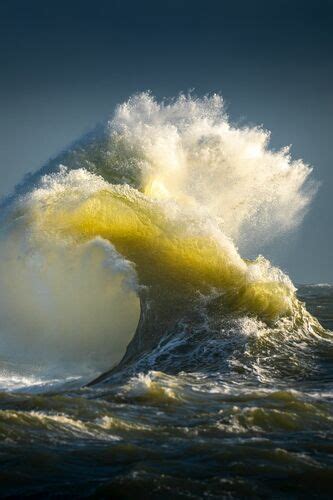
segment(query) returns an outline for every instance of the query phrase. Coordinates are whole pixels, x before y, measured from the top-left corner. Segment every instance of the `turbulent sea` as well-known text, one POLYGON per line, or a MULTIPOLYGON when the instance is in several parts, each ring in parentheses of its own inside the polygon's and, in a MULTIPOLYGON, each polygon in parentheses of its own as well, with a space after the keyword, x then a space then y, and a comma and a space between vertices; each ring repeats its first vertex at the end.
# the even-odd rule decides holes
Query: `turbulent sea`
POLYGON ((333 285, 325 284, 294 286, 289 277, 259 253, 279 243, 300 224, 317 189, 308 164, 291 158, 289 149, 269 150, 269 133, 260 127, 240 127, 230 124, 219 95, 198 99, 182 95, 170 102, 159 102, 145 92, 118 107, 110 121, 82 138, 34 174, 29 175, 2 204, 0 226, 0 497, 87 498, 331 498, 333 485, 333 285))

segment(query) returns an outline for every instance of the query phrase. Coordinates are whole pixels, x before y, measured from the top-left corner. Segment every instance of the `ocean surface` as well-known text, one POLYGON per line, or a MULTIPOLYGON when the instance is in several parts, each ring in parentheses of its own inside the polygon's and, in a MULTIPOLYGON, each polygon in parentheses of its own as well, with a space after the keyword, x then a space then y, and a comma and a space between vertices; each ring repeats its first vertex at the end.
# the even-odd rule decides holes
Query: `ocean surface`
POLYGON ((299 225, 317 189, 311 175, 312 169, 301 160, 292 160, 289 150, 270 151, 268 131, 257 127, 236 127, 230 124, 219 95, 199 99, 183 96, 160 104, 148 93, 135 96, 117 108, 111 120, 71 146, 37 172, 27 177, 1 206, 0 231, 0 497, 5 498, 141 498, 145 499, 194 498, 332 498, 333 480, 333 284, 294 285, 287 274, 270 263, 260 252, 299 225))
MULTIPOLYGON (((298 347, 304 354, 309 369, 290 375, 287 358, 284 377, 282 368, 278 376, 269 378, 260 376, 260 353, 256 354, 257 370, 253 373, 241 370, 234 358, 234 370, 205 369, 171 375, 155 369, 129 377, 116 378, 105 387, 80 388, 81 380, 45 380, 33 378, 1 378, 0 413, 1 458, 0 462, 1 496, 16 497, 24 495, 37 497, 148 498, 331 498, 333 478, 333 342, 329 337, 310 346, 301 341, 298 347)), ((333 285, 300 286, 298 294, 326 328, 333 328, 333 285)), ((213 348, 208 343, 200 346, 204 354, 213 348)), ((248 341, 244 341, 242 357, 250 348, 248 341)), ((270 367, 274 372, 274 359, 270 367)))

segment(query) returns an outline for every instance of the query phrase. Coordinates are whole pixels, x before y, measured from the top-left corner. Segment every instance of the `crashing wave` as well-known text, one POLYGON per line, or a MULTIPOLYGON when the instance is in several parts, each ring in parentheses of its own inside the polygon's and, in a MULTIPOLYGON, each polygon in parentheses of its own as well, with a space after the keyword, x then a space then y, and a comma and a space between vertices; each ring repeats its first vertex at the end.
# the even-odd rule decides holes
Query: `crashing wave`
MULTIPOLYGON (((315 184, 308 179, 312 169, 300 160, 292 161, 288 147, 276 152, 269 149, 269 132, 257 127, 236 128, 230 124, 219 95, 196 100, 182 95, 169 103, 158 103, 150 94, 144 93, 133 97, 126 103, 118 107, 113 118, 103 130, 99 129, 79 142, 21 185, 3 209, 0 249, 4 304, 0 312, 9 335, 4 335, 0 347, 4 350, 14 348, 18 336, 25 337, 24 345, 48 346, 56 357, 66 357, 77 362, 91 357, 93 363, 102 358, 99 368, 105 366, 106 358, 117 364, 128 344, 127 351, 116 369, 146 370, 152 368, 172 372, 210 365, 230 370, 235 369, 238 353, 245 369, 256 370, 258 345, 262 352, 283 349, 277 364, 283 366, 294 345, 325 334, 319 324, 296 298, 294 286, 286 275, 261 256, 252 261, 241 258, 238 247, 253 252, 257 247, 299 224, 315 191, 315 184), (138 322, 139 299, 142 313, 138 322), (251 347, 248 338, 257 339, 251 347)), ((99 380, 108 380, 109 372, 99 380)))

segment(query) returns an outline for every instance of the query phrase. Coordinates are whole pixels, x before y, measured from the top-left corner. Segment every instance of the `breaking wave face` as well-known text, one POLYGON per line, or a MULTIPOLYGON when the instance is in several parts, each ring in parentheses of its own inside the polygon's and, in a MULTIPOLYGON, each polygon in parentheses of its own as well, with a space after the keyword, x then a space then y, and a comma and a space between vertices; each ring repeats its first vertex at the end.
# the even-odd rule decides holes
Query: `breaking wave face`
POLYGON ((182 95, 169 103, 157 102, 149 93, 142 93, 119 106, 108 125, 91 133, 23 183, 3 210, 0 249, 1 296, 1 356, 15 356, 39 364, 92 367, 95 371, 105 370, 122 359, 117 369, 134 370, 160 369, 169 372, 202 368, 246 372, 263 378, 282 373, 293 374, 310 370, 306 347, 319 338, 326 338, 324 330, 297 299, 290 279, 261 256, 252 261, 242 258, 238 250, 252 252, 300 223, 316 189, 309 177, 312 169, 300 160, 291 160, 288 147, 275 152, 269 149, 269 133, 259 127, 236 127, 230 124, 219 95, 197 99, 182 95))

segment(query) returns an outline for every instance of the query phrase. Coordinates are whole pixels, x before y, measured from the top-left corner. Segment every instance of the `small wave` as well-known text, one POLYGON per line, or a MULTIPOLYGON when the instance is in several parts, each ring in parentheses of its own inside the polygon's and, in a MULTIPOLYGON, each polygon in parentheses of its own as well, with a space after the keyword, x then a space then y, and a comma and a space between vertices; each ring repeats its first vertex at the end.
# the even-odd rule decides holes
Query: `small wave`
POLYGON ((333 285, 328 283, 319 283, 317 284, 311 284, 303 285, 304 287, 319 288, 326 288, 333 287, 333 285))

